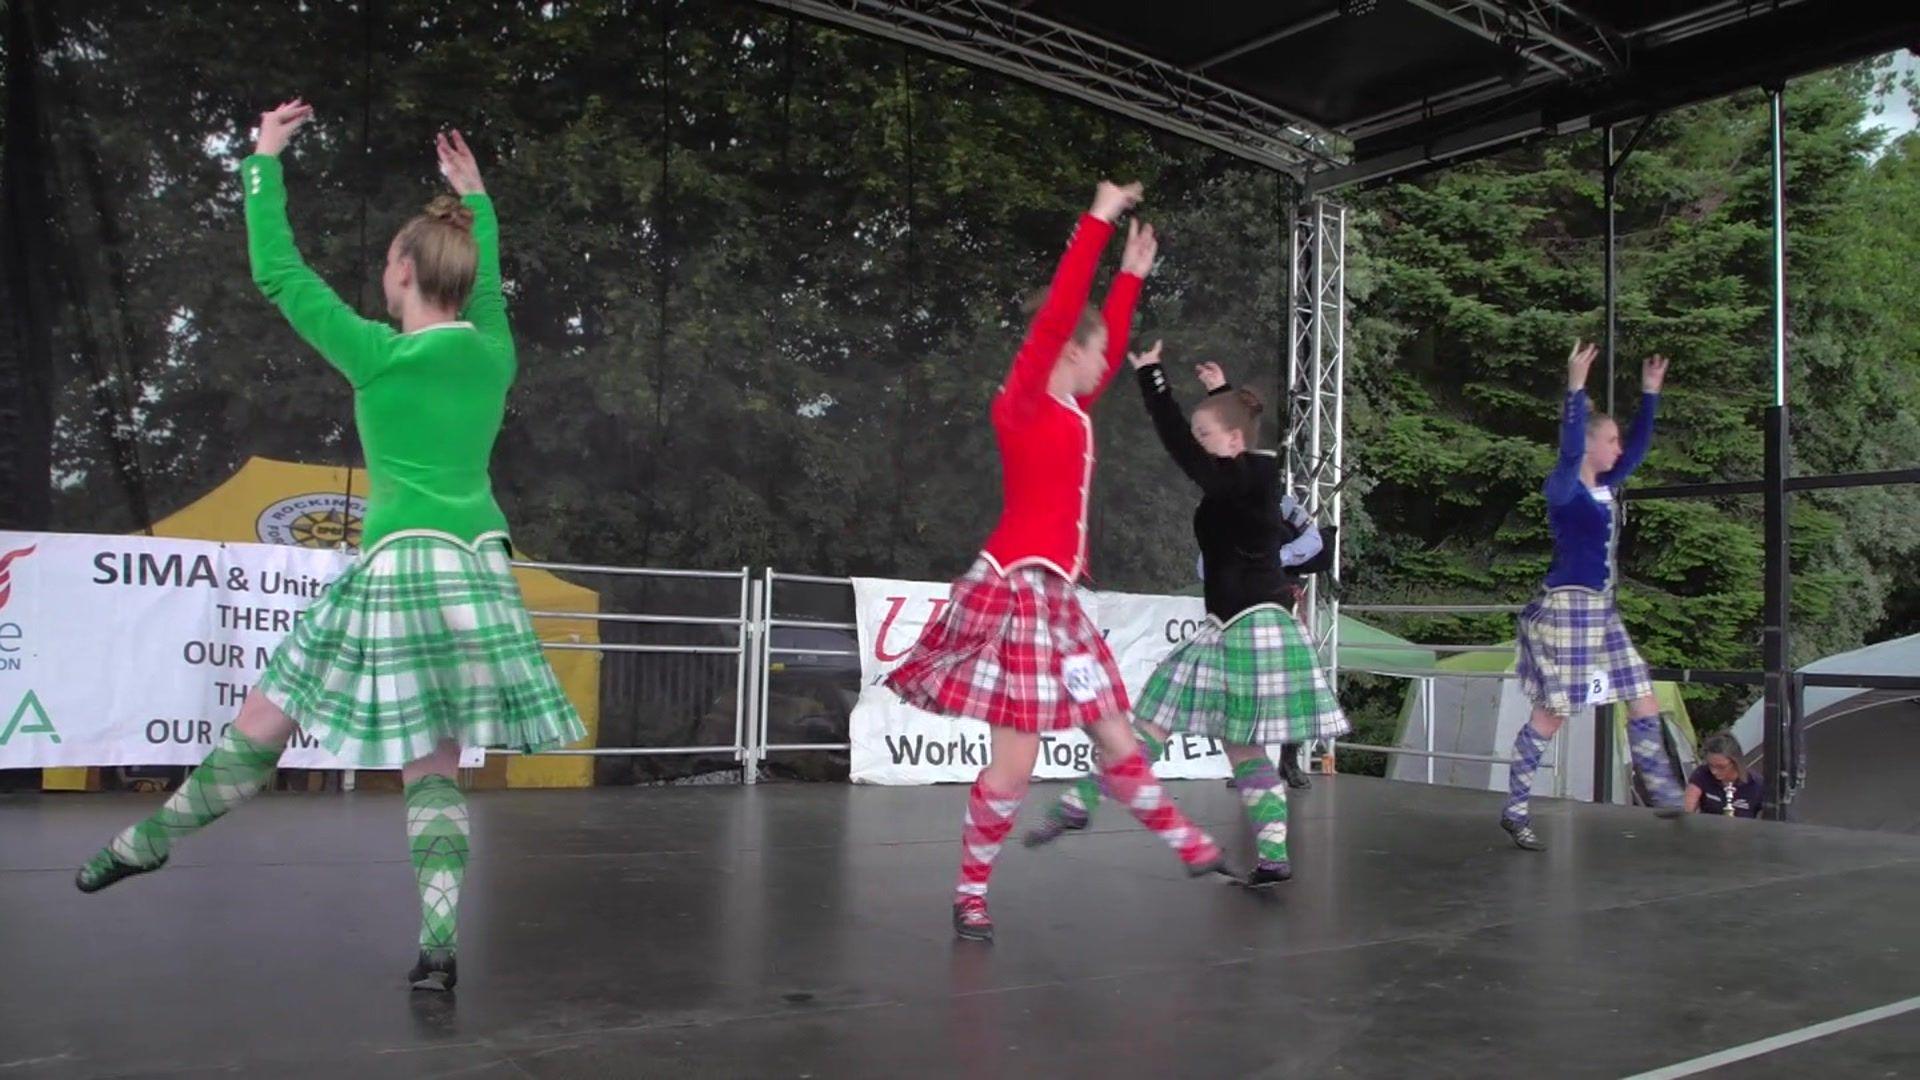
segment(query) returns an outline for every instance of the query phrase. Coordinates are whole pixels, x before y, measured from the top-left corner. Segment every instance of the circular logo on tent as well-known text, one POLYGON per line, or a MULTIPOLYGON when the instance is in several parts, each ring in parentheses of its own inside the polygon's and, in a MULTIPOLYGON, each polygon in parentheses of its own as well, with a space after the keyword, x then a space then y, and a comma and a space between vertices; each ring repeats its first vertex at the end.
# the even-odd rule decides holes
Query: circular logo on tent
POLYGON ((257 518, 256 529, 260 542, 331 550, 342 545, 353 550, 359 547, 366 501, 359 496, 347 497, 337 492, 318 492, 283 499, 268 506, 257 518))

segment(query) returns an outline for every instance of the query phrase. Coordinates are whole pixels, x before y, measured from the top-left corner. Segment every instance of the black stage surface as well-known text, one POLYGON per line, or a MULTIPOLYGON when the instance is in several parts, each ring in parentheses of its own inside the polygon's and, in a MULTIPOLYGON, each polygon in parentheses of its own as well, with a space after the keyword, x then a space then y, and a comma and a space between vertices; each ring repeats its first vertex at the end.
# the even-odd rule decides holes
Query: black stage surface
MULTIPOLYGON (((1341 776, 1293 799, 1296 881, 1264 894, 1186 878, 1160 842, 1108 807, 1093 830, 1036 853, 1009 846, 992 891, 1001 940, 990 946, 954 942, 947 914, 964 788, 883 789, 825 785, 486 793, 473 797, 475 858, 466 883, 460 989, 442 998, 403 989, 417 918, 398 795, 268 795, 180 847, 169 869, 84 898, 69 884, 74 865, 153 797, 0 796, 0 1077, 207 1075, 398 1077, 768 1076, 772 1077, 1619 1076, 1650 1070, 1920 995, 1920 837, 1704 818, 1668 822, 1633 809, 1535 802, 1548 854, 1519 853, 1496 827, 1497 795, 1341 776)), ((1722 1068, 1724 1076, 1893 1075, 1920 1070, 1920 1012, 1908 1012, 1722 1068)), ((1250 843, 1233 793, 1215 782, 1171 784, 1185 806, 1242 854, 1250 843)), ((1039 786, 1022 813, 1030 821, 1057 786, 1039 786)))

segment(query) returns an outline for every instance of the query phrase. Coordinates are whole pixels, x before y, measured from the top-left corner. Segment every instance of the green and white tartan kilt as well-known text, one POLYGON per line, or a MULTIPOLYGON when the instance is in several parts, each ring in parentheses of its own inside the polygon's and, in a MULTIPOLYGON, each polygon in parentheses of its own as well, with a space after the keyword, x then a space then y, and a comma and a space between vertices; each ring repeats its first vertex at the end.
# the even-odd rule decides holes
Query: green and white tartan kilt
POLYGON ((353 564, 301 617, 274 653, 259 688, 325 749, 362 767, 394 767, 425 756, 448 738, 463 746, 539 750, 583 739, 586 730, 543 654, 514 577, 506 543, 492 540, 473 550, 448 538, 410 537, 393 540, 353 564))
POLYGON ((1262 604, 1244 611, 1224 625, 1214 617, 1193 637, 1168 656, 1155 670, 1135 702, 1134 718, 1174 731, 1212 737, 1230 743, 1266 746, 1338 737, 1350 728, 1300 623, 1278 604, 1262 604))

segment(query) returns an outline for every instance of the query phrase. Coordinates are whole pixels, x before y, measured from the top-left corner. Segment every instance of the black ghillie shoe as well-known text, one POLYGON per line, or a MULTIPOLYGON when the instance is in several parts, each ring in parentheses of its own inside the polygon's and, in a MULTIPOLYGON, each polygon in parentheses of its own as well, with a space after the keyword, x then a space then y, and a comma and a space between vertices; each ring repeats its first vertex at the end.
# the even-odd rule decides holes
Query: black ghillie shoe
POLYGON ((1241 884, 1250 889, 1257 889, 1271 887, 1291 879, 1291 870, 1289 861, 1283 861, 1258 863, 1241 884))
POLYGON ((956 935, 964 940, 991 942, 994 937, 994 925, 984 897, 967 896, 955 902, 953 909, 953 924, 956 935))
POLYGON ((457 966, 453 950, 423 949, 419 954, 417 962, 407 977, 412 990, 443 992, 452 990, 457 982, 457 966))
POLYGON ((1538 838, 1528 823, 1520 823, 1508 818, 1502 817, 1500 826, 1509 834, 1516 846, 1524 850, 1533 851, 1545 851, 1547 846, 1538 838))
POLYGON ((1286 754, 1281 763, 1281 774, 1290 788, 1301 790, 1310 789, 1312 785, 1308 776, 1300 767, 1296 758, 1293 754, 1286 754))

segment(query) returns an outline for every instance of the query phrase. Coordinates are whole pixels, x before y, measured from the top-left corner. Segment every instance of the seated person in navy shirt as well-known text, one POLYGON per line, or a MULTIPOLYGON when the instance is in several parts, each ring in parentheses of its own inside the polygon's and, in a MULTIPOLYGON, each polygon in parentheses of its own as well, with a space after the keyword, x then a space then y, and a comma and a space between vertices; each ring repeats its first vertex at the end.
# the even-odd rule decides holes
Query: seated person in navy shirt
POLYGON ((1757 818, 1762 810, 1764 785, 1762 779, 1742 764, 1743 752, 1739 741, 1728 732, 1707 737, 1702 746, 1704 763, 1689 778, 1684 805, 1686 811, 1745 818, 1757 818))

